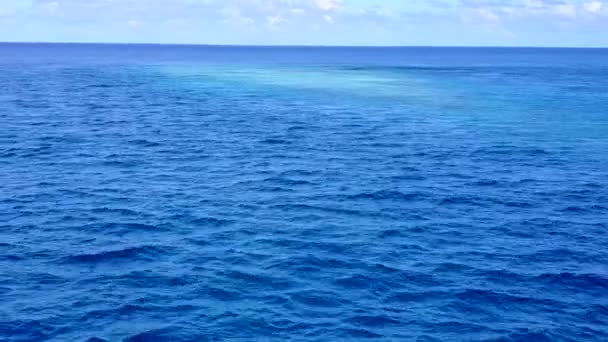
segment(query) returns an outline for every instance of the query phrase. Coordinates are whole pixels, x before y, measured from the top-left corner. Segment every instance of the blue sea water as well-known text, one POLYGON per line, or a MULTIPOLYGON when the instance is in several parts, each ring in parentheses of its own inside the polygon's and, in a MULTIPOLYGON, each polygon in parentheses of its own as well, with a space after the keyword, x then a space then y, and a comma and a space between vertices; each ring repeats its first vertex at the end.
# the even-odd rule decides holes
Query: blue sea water
POLYGON ((37 44, 0 44, 0 341, 352 341, 608 341, 608 49, 362 48, 306 48, 37 44))

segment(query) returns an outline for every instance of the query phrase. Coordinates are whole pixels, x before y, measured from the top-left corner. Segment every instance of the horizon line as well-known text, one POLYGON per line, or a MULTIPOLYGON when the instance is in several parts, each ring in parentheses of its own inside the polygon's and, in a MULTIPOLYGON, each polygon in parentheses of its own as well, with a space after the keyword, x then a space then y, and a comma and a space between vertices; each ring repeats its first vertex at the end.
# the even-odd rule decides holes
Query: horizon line
POLYGON ((68 45, 124 45, 157 46, 189 46, 212 47, 256 47, 271 48, 275 47, 280 48, 370 48, 488 48, 499 49, 503 48, 522 49, 608 49, 608 46, 579 46, 523 45, 344 45, 322 44, 225 44, 203 43, 168 43, 134 42, 88 42, 66 41, 0 41, 0 44, 21 44, 25 45, 29 44, 68 45))

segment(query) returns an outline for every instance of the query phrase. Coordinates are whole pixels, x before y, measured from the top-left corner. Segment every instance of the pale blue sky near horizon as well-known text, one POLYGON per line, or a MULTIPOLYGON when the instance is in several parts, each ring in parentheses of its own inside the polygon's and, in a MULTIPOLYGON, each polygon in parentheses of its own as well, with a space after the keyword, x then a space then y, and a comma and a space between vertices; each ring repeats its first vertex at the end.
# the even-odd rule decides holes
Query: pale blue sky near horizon
POLYGON ((0 0, 0 42, 85 42, 273 45, 389 45, 462 46, 545 46, 608 47, 608 0, 275 0, 0 0))

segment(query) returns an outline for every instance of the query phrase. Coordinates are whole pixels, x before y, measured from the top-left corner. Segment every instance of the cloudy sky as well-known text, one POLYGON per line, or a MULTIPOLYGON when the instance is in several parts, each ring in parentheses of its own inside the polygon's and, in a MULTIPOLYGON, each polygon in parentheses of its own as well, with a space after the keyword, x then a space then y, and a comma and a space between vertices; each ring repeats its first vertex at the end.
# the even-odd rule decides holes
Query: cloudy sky
POLYGON ((0 0, 0 41, 136 42, 151 43, 327 45, 388 45, 563 46, 608 46, 608 0, 0 0))

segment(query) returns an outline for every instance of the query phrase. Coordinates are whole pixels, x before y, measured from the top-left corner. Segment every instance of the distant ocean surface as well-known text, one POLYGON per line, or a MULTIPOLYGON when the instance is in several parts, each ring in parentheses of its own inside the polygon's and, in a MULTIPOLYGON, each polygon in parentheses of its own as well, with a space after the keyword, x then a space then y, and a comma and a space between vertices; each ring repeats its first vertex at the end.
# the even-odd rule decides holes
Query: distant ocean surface
POLYGON ((608 49, 216 47, 204 46, 0 44, 0 341, 8 341, 436 341, 608 341, 608 49))

